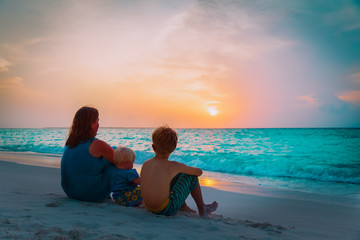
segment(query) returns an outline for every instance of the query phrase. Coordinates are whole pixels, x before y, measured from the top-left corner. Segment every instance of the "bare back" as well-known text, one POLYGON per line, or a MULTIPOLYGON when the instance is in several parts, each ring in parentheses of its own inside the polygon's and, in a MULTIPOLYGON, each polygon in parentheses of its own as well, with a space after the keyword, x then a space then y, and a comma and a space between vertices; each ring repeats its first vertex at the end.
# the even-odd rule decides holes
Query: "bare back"
POLYGON ((153 208, 157 208, 161 206, 166 199, 169 198, 170 184, 172 179, 179 173, 187 173, 185 174, 200 176, 202 173, 201 169, 188 166, 184 164, 166 159, 153 158, 146 161, 143 165, 141 171, 141 190, 142 196, 147 207, 153 208))

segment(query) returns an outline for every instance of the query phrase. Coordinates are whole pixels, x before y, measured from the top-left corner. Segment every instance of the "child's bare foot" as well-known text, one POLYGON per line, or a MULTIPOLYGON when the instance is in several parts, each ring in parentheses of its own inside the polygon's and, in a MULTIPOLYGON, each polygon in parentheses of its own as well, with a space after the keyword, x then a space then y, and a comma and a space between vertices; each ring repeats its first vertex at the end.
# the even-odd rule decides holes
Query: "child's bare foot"
POLYGON ((142 201, 135 207, 144 208, 145 208, 144 202, 142 201))
POLYGON ((179 211, 183 211, 195 214, 196 212, 196 211, 190 208, 190 206, 189 208, 187 204, 183 204, 179 210, 179 211))
POLYGON ((208 215, 216 210, 218 206, 218 204, 215 200, 213 203, 209 204, 205 204, 204 207, 203 211, 200 212, 199 210, 199 214, 202 218, 203 217, 209 216, 208 215))

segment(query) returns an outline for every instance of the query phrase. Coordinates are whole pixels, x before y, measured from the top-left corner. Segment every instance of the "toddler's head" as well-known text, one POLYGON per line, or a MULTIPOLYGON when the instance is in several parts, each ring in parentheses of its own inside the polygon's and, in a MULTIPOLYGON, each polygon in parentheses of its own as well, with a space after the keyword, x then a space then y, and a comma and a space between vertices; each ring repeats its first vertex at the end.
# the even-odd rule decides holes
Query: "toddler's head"
POLYGON ((158 153, 163 153, 168 154, 172 153, 175 149, 176 148, 178 139, 176 131, 169 127, 165 125, 165 126, 158 127, 152 134, 152 139, 154 147, 155 152, 158 153))
POLYGON ((121 146, 117 148, 114 153, 114 161, 115 165, 119 168, 128 169, 132 169, 136 156, 135 152, 131 149, 123 146, 121 146))

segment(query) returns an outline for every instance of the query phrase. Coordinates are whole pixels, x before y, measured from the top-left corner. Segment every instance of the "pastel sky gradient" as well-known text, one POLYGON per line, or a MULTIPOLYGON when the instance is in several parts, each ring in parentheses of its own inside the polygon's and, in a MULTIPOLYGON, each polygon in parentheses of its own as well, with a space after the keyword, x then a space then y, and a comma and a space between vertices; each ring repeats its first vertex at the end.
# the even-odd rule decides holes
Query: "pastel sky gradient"
POLYGON ((230 128, 309 127, 360 127, 360 2, 356 0, 331 1, 325 0, 301 1, 275 0, 206 0, 202 1, 188 0, 89 0, 85 1, 67 0, 58 1, 36 0, 0 0, 0 127, 69 127, 76 110, 84 105, 96 106, 100 112, 100 125, 104 127, 155 127, 165 123, 173 127, 230 128))

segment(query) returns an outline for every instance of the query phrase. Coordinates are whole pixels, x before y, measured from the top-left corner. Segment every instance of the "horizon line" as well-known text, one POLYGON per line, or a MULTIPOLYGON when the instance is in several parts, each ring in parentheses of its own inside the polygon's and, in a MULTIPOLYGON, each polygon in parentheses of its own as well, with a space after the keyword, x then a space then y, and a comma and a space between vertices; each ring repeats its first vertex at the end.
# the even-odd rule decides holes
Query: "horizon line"
MULTIPOLYGON (((351 127, 351 126, 346 127, 342 126, 336 127, 335 126, 331 127, 327 127, 323 126, 325 127, 173 127, 171 128, 178 129, 360 129, 360 126, 355 126, 351 127)), ((0 127, 0 129, 68 129, 71 127, 0 127)), ((107 129, 111 128, 116 129, 154 129, 163 125, 160 125, 156 127, 107 127, 109 126, 103 127, 99 127, 99 129, 107 129)))

